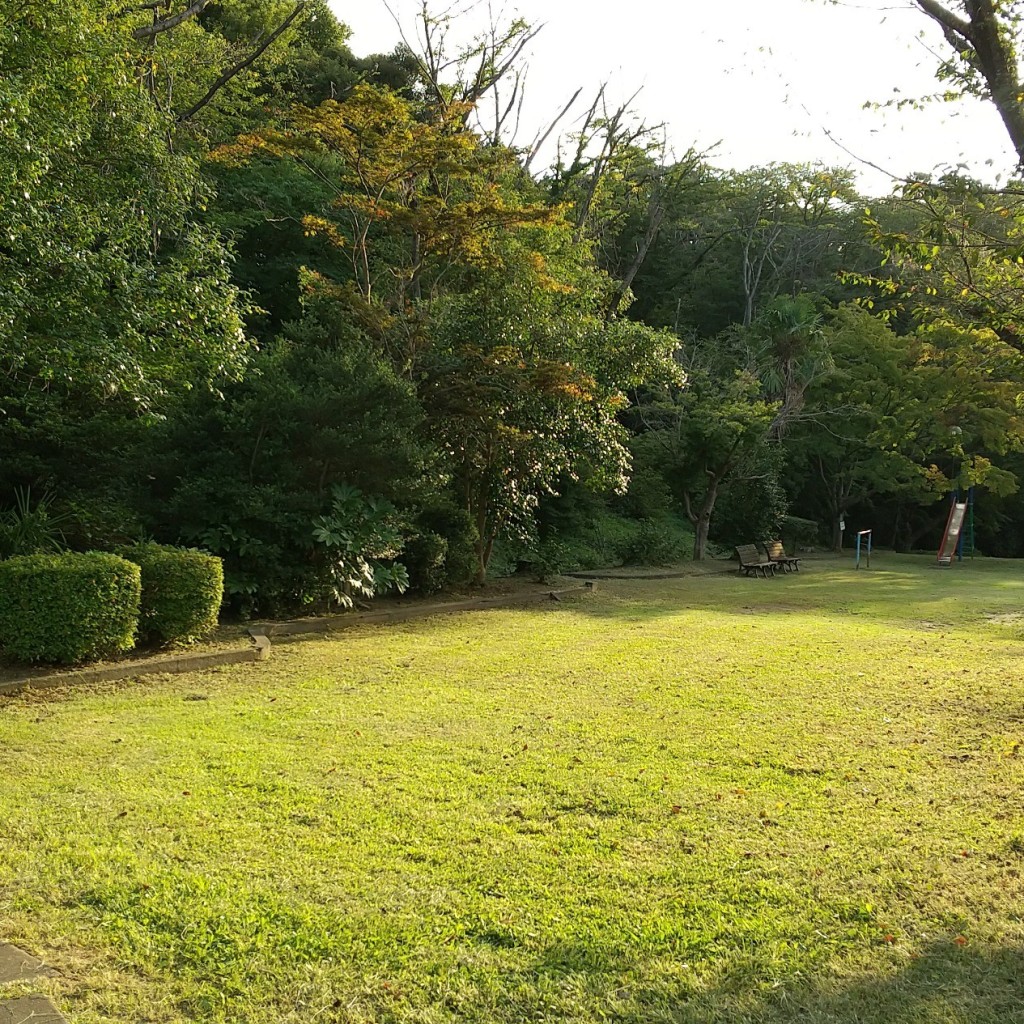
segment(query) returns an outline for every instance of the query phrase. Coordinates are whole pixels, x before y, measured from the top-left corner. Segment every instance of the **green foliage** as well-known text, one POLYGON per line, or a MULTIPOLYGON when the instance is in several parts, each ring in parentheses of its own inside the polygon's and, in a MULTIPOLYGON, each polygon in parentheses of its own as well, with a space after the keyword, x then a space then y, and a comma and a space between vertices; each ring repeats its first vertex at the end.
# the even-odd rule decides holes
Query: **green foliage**
POLYGON ((562 208, 545 206, 508 151, 486 145, 465 127, 466 105, 442 103, 424 118, 411 102, 387 90, 360 84, 346 99, 295 113, 290 131, 266 130, 219 150, 218 159, 229 167, 271 154, 310 167, 334 189, 328 209, 307 212, 305 230, 350 255, 339 295, 398 371, 414 380, 426 417, 427 436, 440 452, 454 492, 474 520, 478 580, 483 580, 493 546, 500 534, 529 538, 538 504, 563 479, 589 475, 597 486, 621 490, 629 463, 617 414, 626 403, 626 390, 648 379, 677 377, 671 358, 677 339, 629 321, 609 320, 605 314, 613 284, 594 267, 591 255, 562 208))
POLYGON ((783 450, 777 445, 766 445, 754 455, 758 471, 736 477, 726 483, 716 505, 715 517, 710 535, 713 541, 730 549, 736 545, 777 538, 788 510, 788 500, 780 481, 783 470, 783 450))
POLYGON ((0 511, 0 558, 23 555, 58 552, 66 546, 66 539, 62 529, 72 517, 66 512, 61 513, 53 511, 54 497, 46 493, 33 505, 30 489, 16 489, 14 507, 0 511))
POLYGON ((41 388, 95 403, 121 395, 140 408, 160 402, 165 395, 237 374, 249 352, 242 332, 238 292, 231 282, 229 254, 220 239, 196 220, 207 195, 195 159, 173 147, 172 123, 141 87, 127 19, 117 17, 107 2, 71 0, 58 6, 29 2, 20 16, 0 22, 0 207, 6 211, 0 265, 0 337, 5 339, 0 396, 18 399, 41 388))
MULTIPOLYGON (((47 501, 0 514, 0 553, 115 547, 146 536, 208 548, 223 558, 229 606, 237 612, 283 613, 406 583, 387 556, 374 571, 336 519, 331 489, 342 484, 391 503, 403 525, 412 584, 423 593, 485 575, 497 546, 500 571, 668 560, 681 514, 690 519, 698 559, 710 541, 776 532, 787 497, 834 531, 847 511, 925 532, 945 490, 976 486, 991 514, 980 532, 992 550, 1018 550, 1021 429, 1023 199, 956 176, 914 181, 866 214, 849 171, 808 164, 719 171, 693 151, 674 163, 643 118, 599 95, 546 174, 536 177, 478 103, 502 68, 513 78, 530 28, 517 19, 452 51, 452 13, 421 16, 431 53, 355 58, 328 0, 217 0, 199 10, 98 0, 24 1, 0 25, 0 349, 0 495, 59 493, 64 521, 47 501), (220 75, 269 39, 269 48, 204 102, 220 75), (188 16, 148 40, 144 29, 173 10, 188 16), (877 299, 889 323, 868 314, 877 299)), ((982 87, 978 52, 963 51, 942 73, 1018 115, 1020 89, 1000 98, 982 87)), ((1015 58, 1020 21, 998 4, 1003 49, 1015 58)))
POLYGON ((688 558, 694 541, 693 531, 676 516, 660 515, 645 520, 628 517, 611 510, 604 504, 585 519, 563 521, 530 544, 501 543, 496 546, 491 575, 498 577, 525 571, 542 579, 561 573, 613 568, 624 565, 647 566, 675 565, 688 558))
POLYGON ((139 567, 115 555, 98 553, 67 553, 16 557, 0 562, 0 647, 7 656, 26 662, 44 661, 72 664, 130 650, 134 644, 139 619, 141 586, 139 567))
POLYGON ((649 466, 656 465, 695 529, 694 559, 704 558, 716 504, 723 486, 738 479, 762 476, 764 468, 762 464, 769 451, 768 441, 779 405, 766 399, 760 381, 749 371, 729 373, 727 369, 720 376, 707 367, 694 365, 687 390, 654 393, 641 411, 644 428, 634 441, 634 448, 649 466))
POLYGON ((330 510, 313 521, 313 535, 329 599, 345 608, 352 607, 357 596, 371 598, 392 590, 403 593, 409 588, 409 575, 404 565, 395 561, 404 544, 403 525, 395 507, 388 501, 362 494, 358 488, 337 484, 332 488, 330 510))
POLYGON ((224 558, 226 589, 232 610, 242 613, 278 614, 324 600, 324 558, 312 535, 312 520, 328 512, 332 485, 346 482, 366 493, 409 504, 432 495, 431 454, 419 435, 423 415, 412 388, 374 350, 335 295, 313 279, 305 298, 302 319, 290 325, 284 337, 261 353, 246 380, 225 390, 224 399, 200 393, 154 434, 149 472, 155 479, 147 520, 156 537, 202 547, 224 558))
POLYGON ((989 330, 966 330, 946 324, 933 325, 901 337, 889 325, 864 310, 846 306, 830 315, 829 333, 834 369, 811 384, 806 399, 817 415, 795 424, 789 444, 790 464, 804 476, 802 501, 830 523, 833 546, 839 546, 838 523, 850 509, 876 498, 894 499, 912 506, 932 506, 954 489, 974 486, 998 493, 1016 490, 1016 475, 998 465, 1007 455, 1019 451, 1024 443, 1024 420, 1017 402, 1023 362, 1019 353, 989 330))
POLYGON ((216 628, 224 590, 223 566, 220 559, 200 551, 163 546, 151 542, 125 549, 120 552, 122 556, 140 567, 142 588, 139 633, 142 639, 163 644, 187 643, 202 639, 216 628))
POLYGON ((468 512, 448 496, 442 494, 433 497, 416 515, 413 527, 416 534, 403 553, 403 560, 407 565, 414 585, 423 592, 430 592, 431 588, 464 584, 472 579, 476 570, 476 531, 468 512), (429 554, 429 549, 436 546, 436 541, 430 540, 431 535, 438 538, 446 545, 443 567, 427 573, 424 561, 432 563, 437 556, 429 554), (428 538, 426 548, 418 548, 417 542, 420 536, 428 538), (418 559, 418 568, 414 570, 413 559, 418 559))
POLYGON ((676 565, 686 557, 684 545, 687 538, 665 521, 653 520, 642 521, 636 536, 623 553, 623 562, 630 565, 659 567, 676 565))
MULTIPOLYGON (((781 537, 787 552, 795 551, 815 545, 820 541, 821 526, 818 521, 787 514, 782 520, 781 531, 781 537)), ((777 539, 773 536, 766 535, 767 539, 777 539)))
POLYGON ((704 168, 698 176, 683 179, 666 198, 666 221, 634 283, 635 314, 651 324, 669 326, 682 334, 691 331, 701 338, 711 338, 735 325, 749 325, 776 297, 804 293, 821 294, 834 303, 855 297, 863 289, 838 277, 839 271, 870 270, 878 261, 861 224, 862 201, 857 197, 852 173, 848 169, 808 165, 781 164, 738 172, 704 168))
POLYGON ((633 464, 626 494, 615 497, 614 507, 634 519, 642 520, 668 515, 676 508, 671 489, 660 469, 657 461, 659 454, 651 445, 630 444, 633 464))
POLYGON ((408 572, 410 589, 424 595, 430 595, 441 591, 449 581, 447 567, 449 544, 447 539, 435 533, 422 531, 405 544, 402 555, 402 560, 408 572))

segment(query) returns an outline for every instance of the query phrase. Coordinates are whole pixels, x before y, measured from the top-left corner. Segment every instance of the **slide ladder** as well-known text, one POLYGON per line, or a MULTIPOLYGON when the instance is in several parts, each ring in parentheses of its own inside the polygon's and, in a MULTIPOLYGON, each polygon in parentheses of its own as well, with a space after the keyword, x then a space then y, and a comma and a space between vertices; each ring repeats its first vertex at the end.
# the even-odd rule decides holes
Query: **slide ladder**
POLYGON ((964 525, 968 506, 967 502, 954 501, 951 506, 941 546, 938 552, 938 566, 950 566, 957 551, 958 544, 964 525))

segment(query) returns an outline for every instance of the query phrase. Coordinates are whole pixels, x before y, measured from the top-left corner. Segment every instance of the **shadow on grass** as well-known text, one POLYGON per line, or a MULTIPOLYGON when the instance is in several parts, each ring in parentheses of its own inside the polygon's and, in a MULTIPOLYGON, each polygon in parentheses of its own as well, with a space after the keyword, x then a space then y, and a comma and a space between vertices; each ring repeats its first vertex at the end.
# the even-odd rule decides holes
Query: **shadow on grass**
MULTIPOLYGON (((975 951, 948 943, 937 943, 927 947, 905 967, 887 975, 852 981, 822 982, 765 998, 751 1020, 769 1022, 834 1022, 838 1024, 950 1024, 957 1022, 976 1024, 1020 1024, 1024 1019, 1024 952, 1019 948, 1004 948, 975 951)), ((729 1019, 717 1013, 695 1019, 702 1022, 729 1019)))
MULTIPOLYGON (((609 993, 606 1019, 631 1024, 650 1024, 664 1021, 679 1024, 960 1024, 1022 1024, 1024 1020, 1024 951, 1020 947, 975 949, 941 941, 928 946, 900 966, 894 963, 890 972, 854 978, 835 978, 788 983, 760 983, 753 964, 709 990, 697 984, 674 990, 631 988, 628 979, 609 993)), ((537 973, 551 975, 575 968, 585 974, 577 979, 583 988, 595 992, 594 979, 585 978, 587 956, 577 963, 564 947, 558 947, 536 964, 537 973)))
POLYGON ((644 621, 700 609, 732 616, 763 616, 783 621, 788 614, 812 614, 825 619, 853 616, 915 630, 983 624, 988 614, 1018 610, 1024 601, 1024 577, 1019 563, 1007 560, 980 560, 945 570, 936 568, 933 560, 925 556, 888 556, 869 571, 857 571, 847 559, 811 559, 800 573, 784 573, 768 579, 741 576, 738 572, 658 581, 601 580, 599 600, 575 601, 572 607, 580 613, 598 618, 644 621))

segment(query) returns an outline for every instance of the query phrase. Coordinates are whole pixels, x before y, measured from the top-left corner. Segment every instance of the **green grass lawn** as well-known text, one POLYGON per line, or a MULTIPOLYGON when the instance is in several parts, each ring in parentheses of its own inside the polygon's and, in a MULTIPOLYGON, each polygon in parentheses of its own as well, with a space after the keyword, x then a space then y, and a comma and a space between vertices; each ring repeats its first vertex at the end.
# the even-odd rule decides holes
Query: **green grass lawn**
POLYGON ((46 985, 72 1022, 524 1022, 1001 1022, 1024 1022, 1024 616, 1024 564, 982 561, 939 572, 927 560, 878 555, 872 572, 853 573, 851 562, 811 561, 804 573, 766 581, 729 576, 606 584, 595 596, 546 608, 466 614, 276 648, 269 664, 0 702, 0 940, 18 942, 63 972, 46 985))

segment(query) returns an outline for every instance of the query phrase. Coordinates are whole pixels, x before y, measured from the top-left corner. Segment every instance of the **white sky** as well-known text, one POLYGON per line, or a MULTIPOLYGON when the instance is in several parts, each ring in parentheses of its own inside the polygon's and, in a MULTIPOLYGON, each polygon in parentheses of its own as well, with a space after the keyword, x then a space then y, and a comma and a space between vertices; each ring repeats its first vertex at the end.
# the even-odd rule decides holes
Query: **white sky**
MULTIPOLYGON (((854 167, 866 192, 888 192, 889 178, 861 164, 825 136, 826 127, 856 156, 901 175, 966 162, 978 176, 988 178, 1012 170, 1013 163, 1001 124, 993 109, 981 104, 937 104, 924 111, 864 110, 864 103, 922 96, 938 89, 933 73, 945 44, 928 20, 905 0, 850 0, 835 6, 824 0, 565 0, 512 0, 505 10, 545 26, 530 46, 528 88, 520 144, 526 144, 581 85, 591 97, 600 83, 609 79, 612 98, 625 98, 643 86, 635 105, 649 123, 665 122, 671 144, 680 154, 694 144, 703 149, 722 141, 710 159, 718 166, 739 168, 776 161, 814 162, 854 167)), ((352 29, 351 48, 360 55, 391 50, 400 34, 383 0, 330 0, 336 14, 352 29)), ((412 40, 420 0, 390 0, 412 40)), ((486 3, 465 18, 467 33, 482 28, 487 16, 486 3)), ((433 0, 431 10, 442 11, 447 0, 433 0)))

